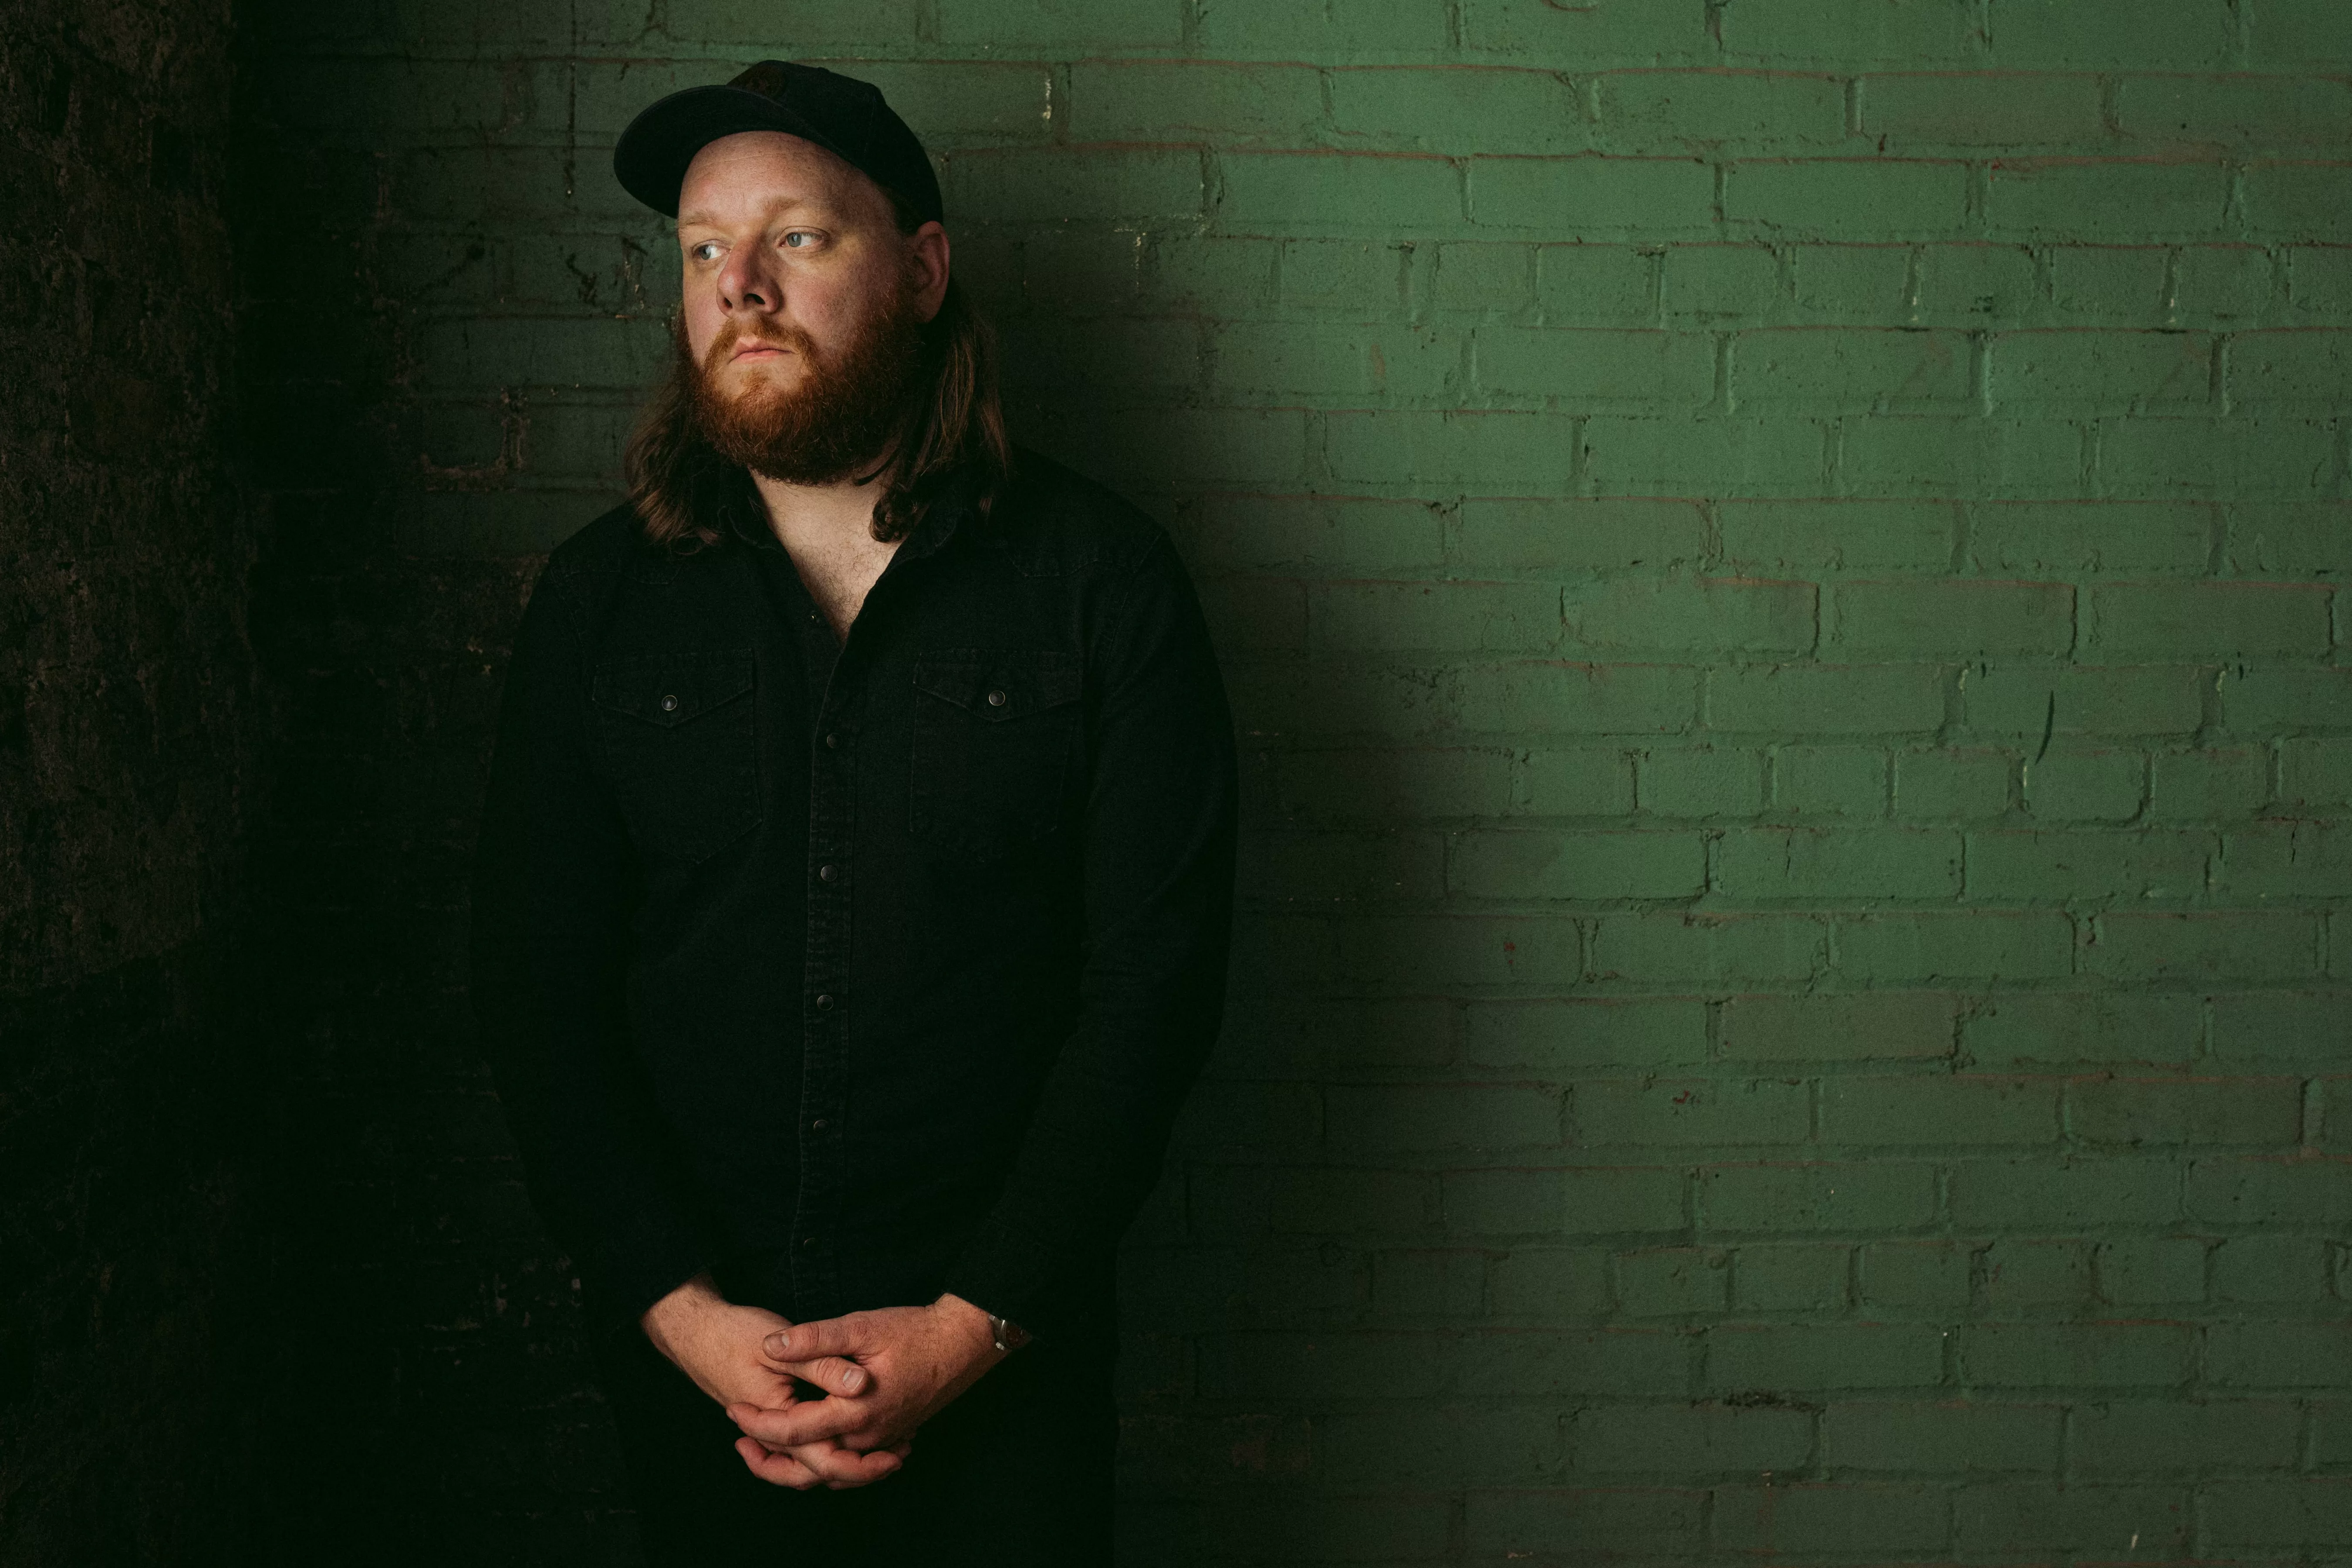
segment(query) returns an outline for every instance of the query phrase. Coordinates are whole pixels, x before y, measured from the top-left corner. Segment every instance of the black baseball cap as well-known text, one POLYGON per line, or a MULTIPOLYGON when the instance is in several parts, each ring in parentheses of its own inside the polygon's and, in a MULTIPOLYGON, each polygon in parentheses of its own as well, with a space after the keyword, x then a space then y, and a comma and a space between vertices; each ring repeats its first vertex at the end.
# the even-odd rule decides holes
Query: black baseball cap
POLYGON ((805 139, 840 157, 910 205, 918 222, 939 220, 944 216, 937 179, 920 142, 873 85, 822 68, 763 59, 726 83, 688 89, 665 96, 635 116, 614 150, 614 172, 622 187, 641 203, 674 219, 684 176, 696 153, 714 140, 746 131, 781 132, 805 139))

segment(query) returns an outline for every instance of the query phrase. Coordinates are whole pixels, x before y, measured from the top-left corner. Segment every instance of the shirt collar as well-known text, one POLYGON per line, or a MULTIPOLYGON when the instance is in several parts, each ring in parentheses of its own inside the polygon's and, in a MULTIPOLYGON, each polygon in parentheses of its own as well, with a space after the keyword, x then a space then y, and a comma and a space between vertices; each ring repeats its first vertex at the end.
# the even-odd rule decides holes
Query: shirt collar
MULTIPOLYGON (((956 468, 936 482, 933 497, 913 531, 902 543, 898 552, 916 560, 930 554, 945 546, 966 521, 977 514, 976 500, 979 485, 976 475, 968 468, 956 468)), ((721 529, 756 549, 782 550, 755 488, 747 482, 734 493, 715 503, 721 529)))

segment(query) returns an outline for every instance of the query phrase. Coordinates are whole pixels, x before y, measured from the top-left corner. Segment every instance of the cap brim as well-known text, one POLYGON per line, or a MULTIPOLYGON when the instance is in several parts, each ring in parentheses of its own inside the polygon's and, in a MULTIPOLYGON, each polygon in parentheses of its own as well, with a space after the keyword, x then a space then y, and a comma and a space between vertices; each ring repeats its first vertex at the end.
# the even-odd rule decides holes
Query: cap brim
POLYGON ((797 113, 764 95, 721 84, 686 89, 659 100, 635 117, 617 142, 614 155, 614 175, 635 200, 675 219, 684 176, 697 152, 719 138, 744 132, 779 132, 803 138, 840 156, 842 152, 797 113))

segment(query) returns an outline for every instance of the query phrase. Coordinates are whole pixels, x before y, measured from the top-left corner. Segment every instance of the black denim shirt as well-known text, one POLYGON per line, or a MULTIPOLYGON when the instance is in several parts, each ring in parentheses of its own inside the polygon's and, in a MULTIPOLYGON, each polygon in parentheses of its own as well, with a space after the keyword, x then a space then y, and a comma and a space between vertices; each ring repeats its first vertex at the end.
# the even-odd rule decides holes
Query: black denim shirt
POLYGON ((761 516, 726 516, 719 544, 686 556, 648 546, 626 507, 602 516, 552 553, 515 638, 476 868, 472 997, 537 1204, 581 1269, 593 1317, 617 1327, 706 1267, 730 1295, 802 1320, 955 1293, 1045 1335, 1102 1320, 1115 1243, 1157 1176, 1174 1111, 1219 1027, 1230 931, 1236 791, 1231 717, 1192 589, 1163 531, 1109 493, 1028 452, 985 514, 951 489, 899 546, 839 647, 761 516))

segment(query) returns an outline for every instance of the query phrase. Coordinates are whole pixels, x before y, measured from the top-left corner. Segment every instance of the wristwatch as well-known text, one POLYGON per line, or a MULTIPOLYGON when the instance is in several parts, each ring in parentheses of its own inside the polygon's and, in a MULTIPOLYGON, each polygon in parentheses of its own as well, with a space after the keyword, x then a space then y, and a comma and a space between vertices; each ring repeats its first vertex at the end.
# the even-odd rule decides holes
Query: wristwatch
POLYGON ((1022 1327, 997 1314, 986 1313, 993 1337, 993 1348, 1000 1352, 1008 1352, 1030 1342, 1033 1336, 1022 1327))

